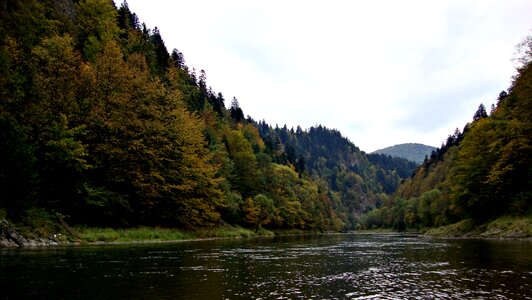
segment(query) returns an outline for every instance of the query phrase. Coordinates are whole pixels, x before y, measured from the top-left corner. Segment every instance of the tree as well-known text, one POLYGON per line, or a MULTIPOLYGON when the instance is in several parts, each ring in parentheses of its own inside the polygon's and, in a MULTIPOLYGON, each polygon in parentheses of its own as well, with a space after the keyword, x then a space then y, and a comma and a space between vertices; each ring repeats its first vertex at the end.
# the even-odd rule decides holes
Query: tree
POLYGON ((274 200, 274 204, 277 209, 275 221, 278 226, 283 226, 287 228, 295 228, 297 225, 302 226, 304 222, 302 218, 302 213, 301 204, 297 196, 298 187, 301 183, 296 172, 289 167, 284 165, 274 164, 269 174, 267 174, 268 189, 268 195, 274 200))
POLYGON ((245 217, 245 222, 250 225, 255 227, 258 228, 260 220, 259 217, 260 211, 256 204, 251 197, 248 197, 244 202, 244 207, 243 209, 245 217))
POLYGON ((82 213, 85 203, 85 192, 84 188, 86 183, 85 173, 91 166, 87 160, 88 152, 85 146, 80 139, 80 135, 84 134, 85 126, 80 126, 71 128, 65 115, 60 113, 59 120, 53 122, 45 135, 46 140, 37 150, 37 157, 39 161, 38 168, 41 180, 40 185, 40 205, 51 210, 71 217, 77 221, 82 213))
POLYGON ((486 110, 483 104, 480 104, 479 107, 475 113, 473 117, 474 122, 475 121, 488 117, 486 110))
POLYGON ((33 122, 40 128, 45 128, 47 124, 55 121, 62 113, 69 119, 73 119, 77 118, 80 110, 77 100, 77 92, 80 86, 80 74, 79 67, 81 63, 78 53, 74 49, 74 41, 69 35, 63 36, 56 36, 44 39, 40 45, 35 47, 32 51, 35 68, 33 79, 34 83, 34 90, 38 99, 34 104, 32 108, 33 122))
POLYGON ((244 114, 241 108, 240 108, 238 100, 234 97, 231 103, 230 114, 232 120, 236 123, 241 123, 244 119, 244 114))
POLYGON ((156 225, 194 227, 210 225, 218 222, 220 217, 219 210, 223 207, 222 196, 216 176, 217 166, 210 163, 210 157, 203 135, 203 123, 198 117, 188 112, 180 99, 180 94, 175 90, 168 89, 156 78, 152 77, 144 56, 139 53, 130 55, 125 62, 119 49, 115 43, 109 42, 96 60, 92 90, 86 94, 91 110, 87 118, 89 132, 86 136, 86 143, 90 145, 91 157, 94 167, 90 172, 94 188, 104 187, 117 197, 116 201, 109 201, 109 205, 124 203, 122 212, 127 213, 129 207, 136 213, 132 222, 156 225))
POLYGON ((77 96, 81 84, 80 79, 80 58, 74 47, 74 41, 69 35, 46 38, 37 46, 33 48, 33 92, 36 99, 28 110, 27 122, 31 125, 36 148, 37 168, 41 178, 39 195, 40 205, 57 212, 74 217, 84 204, 85 199, 84 188, 86 179, 84 175, 86 170, 90 167, 86 159, 87 153, 86 145, 81 141, 81 137, 85 132, 86 127, 80 123, 80 107, 77 96))
POLYGON ((118 27, 117 19, 118 13, 114 6, 112 1, 104 0, 82 0, 76 4, 77 12, 76 17, 77 31, 76 38, 78 45, 78 49, 82 50, 85 58, 90 60, 94 60, 98 52, 102 50, 104 44, 117 38, 120 31, 118 27))
POLYGON ((136 30, 140 29, 139 19, 138 19, 137 15, 130 10, 127 1, 124 0, 117 11, 117 19, 118 25, 121 29, 126 30, 136 30))
POLYGON ((303 174, 305 171, 306 166, 305 163, 305 158, 304 156, 300 154, 298 157, 296 162, 295 165, 296 172, 300 173, 298 174, 303 174))
POLYGON ((257 186, 259 177, 257 161, 251 145, 240 130, 232 130, 225 136, 227 151, 234 164, 234 173, 231 179, 233 186, 238 189, 244 198, 252 196, 258 191, 259 187, 257 186))
POLYGON ((253 199, 253 204, 256 209, 256 228, 255 232, 258 232, 261 226, 269 224, 271 222, 274 215, 274 205, 272 200, 266 196, 262 194, 257 194, 253 199))
POLYGON ((163 74, 167 71, 169 64, 170 56, 162 38, 159 31, 157 27, 155 27, 152 32, 150 39, 154 47, 155 61, 156 70, 159 74, 163 74))
POLYGON ((9 38, 15 38, 17 42, 23 49, 27 50, 38 44, 43 37, 48 37, 57 32, 59 25, 55 20, 47 18, 52 8, 42 1, 32 0, 4 0, 0 5, 0 45, 4 45, 4 42, 9 38))
POLYGON ((171 55, 170 55, 175 67, 177 67, 184 70, 186 66, 185 59, 183 53, 176 49, 173 49, 171 55))

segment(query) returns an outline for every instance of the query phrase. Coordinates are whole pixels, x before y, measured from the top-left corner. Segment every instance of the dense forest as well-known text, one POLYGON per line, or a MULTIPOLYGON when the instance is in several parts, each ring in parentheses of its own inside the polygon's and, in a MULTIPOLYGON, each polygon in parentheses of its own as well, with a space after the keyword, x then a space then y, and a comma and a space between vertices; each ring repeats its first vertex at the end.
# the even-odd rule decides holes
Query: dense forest
POLYGON ((405 159, 385 162, 386 156, 373 161, 338 132, 318 125, 307 130, 272 127, 264 121, 258 122, 245 115, 236 98, 227 103, 222 93, 213 91, 208 85, 206 71, 188 67, 183 54, 176 49, 169 52, 157 28, 150 29, 138 19, 125 2, 118 8, 109 0, 5 0, 0 6, 0 218, 24 223, 36 218, 75 225, 110 227, 159 226, 189 229, 230 224, 256 229, 344 230, 354 227, 360 215, 380 206, 407 176, 405 159))
POLYGON ((361 221, 367 228, 380 227, 392 227, 399 230, 410 229, 416 230, 457 223, 466 220, 472 226, 485 223, 503 216, 530 216, 532 207, 532 63, 532 38, 528 37, 520 46, 522 57, 518 57, 521 64, 508 91, 502 91, 498 96, 490 112, 481 104, 473 116, 473 120, 461 131, 457 128, 454 134, 449 136, 445 144, 433 152, 411 178, 405 181, 383 206, 364 216, 361 221))
POLYGON ((381 205, 388 195, 394 192, 402 180, 408 178, 416 167, 414 163, 406 160, 383 155, 376 156, 368 155, 363 152, 337 130, 329 129, 320 125, 305 131, 299 127, 289 130, 286 126, 273 128, 262 120, 258 125, 259 132, 268 147, 274 151, 274 158, 277 163, 288 163, 294 166, 296 171, 304 173, 320 186, 322 190, 327 190, 329 198, 333 201, 336 211, 340 212, 343 220, 347 217, 349 226, 356 224, 357 217, 381 205))

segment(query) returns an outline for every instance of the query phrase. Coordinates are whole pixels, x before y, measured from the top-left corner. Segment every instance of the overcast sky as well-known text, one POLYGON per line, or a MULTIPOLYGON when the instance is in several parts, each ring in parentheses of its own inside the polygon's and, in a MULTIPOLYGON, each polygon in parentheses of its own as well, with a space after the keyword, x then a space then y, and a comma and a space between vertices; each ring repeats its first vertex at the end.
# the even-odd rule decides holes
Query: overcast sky
MULTIPOLYGON (((187 66, 206 71, 208 84, 216 92, 222 92, 228 107, 233 97, 237 98, 245 114, 257 120, 264 120, 273 125, 308 128, 317 124, 336 129, 366 152, 401 143, 413 142, 439 146, 457 127, 461 129, 470 121, 479 104, 484 103, 488 109, 501 91, 507 89, 515 72, 514 54, 516 45, 526 36, 532 34, 532 0, 427 1, 392 0, 362 1, 275 1, 218 1, 128 0, 129 8, 150 28, 157 26, 169 51, 176 48, 183 53, 187 66)), ((123 1, 115 0, 118 6, 123 1)))

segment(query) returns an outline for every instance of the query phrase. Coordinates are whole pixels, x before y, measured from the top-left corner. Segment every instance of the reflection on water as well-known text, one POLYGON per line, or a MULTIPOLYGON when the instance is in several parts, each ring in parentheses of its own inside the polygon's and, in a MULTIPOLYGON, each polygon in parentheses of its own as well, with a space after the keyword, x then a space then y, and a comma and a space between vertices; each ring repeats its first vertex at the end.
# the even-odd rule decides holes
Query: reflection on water
POLYGON ((404 235, 332 235, 328 236, 291 237, 193 242, 182 243, 123 246, 75 247, 33 250, 0 250, 0 297, 5 298, 168 298, 191 299, 532 299, 532 242, 471 240, 446 240, 404 235))

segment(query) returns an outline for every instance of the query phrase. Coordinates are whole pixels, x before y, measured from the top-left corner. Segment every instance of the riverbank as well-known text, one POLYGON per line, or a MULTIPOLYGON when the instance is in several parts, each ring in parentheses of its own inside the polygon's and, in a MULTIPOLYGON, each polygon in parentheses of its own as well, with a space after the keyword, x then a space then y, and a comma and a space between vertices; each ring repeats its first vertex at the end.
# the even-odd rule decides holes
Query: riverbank
POLYGON ((450 225, 429 229, 422 233, 429 235, 434 236, 450 237, 473 238, 507 239, 517 239, 532 240, 532 216, 523 216, 519 217, 503 216, 486 223, 479 224, 470 219, 466 219, 450 225))
POLYGON ((365 234, 382 235, 403 233, 408 234, 418 234, 433 237, 449 238, 482 239, 495 239, 532 240, 532 215, 527 216, 503 216, 489 222, 483 223, 478 223, 471 219, 465 219, 453 224, 432 228, 408 229, 404 231, 398 231, 388 228, 363 229, 354 231, 355 234, 365 234))
MULTIPOLYGON (((40 247, 66 245, 99 244, 172 242, 211 239, 218 238, 243 238, 263 236, 311 234, 315 232, 307 232, 299 230, 277 231, 262 229, 257 232, 253 230, 236 226, 226 225, 214 228, 193 230, 189 231, 170 228, 151 227, 121 228, 116 229, 110 228, 78 227, 72 228, 65 223, 43 224, 39 227, 31 226, 18 226, 3 219, 0 222, 0 247, 40 247)), ((427 228, 410 233, 417 233, 435 237, 456 238, 518 239, 523 240, 532 240, 532 216, 518 217, 505 216, 484 224, 478 224, 469 219, 453 224, 436 228, 427 228)), ((390 229, 373 229, 371 230, 358 230, 351 233, 362 234, 394 234, 399 233, 390 229)))
POLYGON ((53 234, 48 236, 41 236, 33 234, 31 235, 25 234, 25 230, 18 228, 13 224, 4 219, 0 219, 0 247, 31 247, 52 246, 56 246, 60 244, 57 234, 53 234))
POLYGON ((271 231, 262 229, 257 232, 241 227, 227 225, 225 226, 208 229, 199 229, 191 231, 187 231, 169 228, 151 227, 141 227, 125 229, 96 228, 79 227, 75 229, 78 233, 78 238, 81 243, 116 243, 155 242, 178 241, 200 240, 218 238, 242 238, 260 236, 271 236, 276 235, 271 231))
MULTIPOLYGON (((283 233, 262 229, 256 231, 241 227, 227 225, 214 228, 187 231, 178 229, 155 227, 117 228, 71 227, 65 223, 52 225, 53 231, 50 228, 38 230, 30 228, 26 226, 17 226, 4 219, 0 221, 0 247, 40 247, 66 245, 101 244, 132 243, 145 243, 172 242, 209 239, 218 238, 240 238, 264 236, 272 236, 283 233)), ((290 234, 293 232, 286 232, 290 234)))

